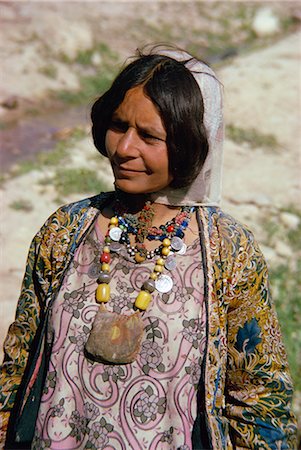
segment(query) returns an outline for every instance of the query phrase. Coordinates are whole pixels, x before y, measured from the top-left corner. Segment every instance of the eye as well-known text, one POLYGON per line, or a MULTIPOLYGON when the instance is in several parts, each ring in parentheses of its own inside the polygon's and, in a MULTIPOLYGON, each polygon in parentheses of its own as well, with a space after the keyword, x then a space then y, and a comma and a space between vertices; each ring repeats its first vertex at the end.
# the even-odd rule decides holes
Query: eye
POLYGON ((116 120, 112 119, 110 123, 109 128, 110 129, 117 132, 124 133, 126 132, 128 128, 128 124, 119 120, 116 120))
POLYGON ((142 131, 139 132, 141 133, 139 133, 142 139, 146 141, 153 142, 153 143, 155 142, 162 141, 162 139, 152 135, 146 132, 142 131))

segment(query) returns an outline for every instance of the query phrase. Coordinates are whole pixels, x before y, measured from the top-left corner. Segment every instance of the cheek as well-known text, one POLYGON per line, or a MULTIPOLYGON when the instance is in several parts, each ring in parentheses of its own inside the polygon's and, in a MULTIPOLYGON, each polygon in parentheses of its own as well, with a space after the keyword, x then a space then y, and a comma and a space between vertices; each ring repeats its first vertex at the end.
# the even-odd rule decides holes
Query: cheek
POLYGON ((115 152, 116 144, 116 138, 114 134, 110 131, 112 130, 108 130, 106 134, 105 141, 105 145, 108 157, 109 157, 109 160, 115 152))

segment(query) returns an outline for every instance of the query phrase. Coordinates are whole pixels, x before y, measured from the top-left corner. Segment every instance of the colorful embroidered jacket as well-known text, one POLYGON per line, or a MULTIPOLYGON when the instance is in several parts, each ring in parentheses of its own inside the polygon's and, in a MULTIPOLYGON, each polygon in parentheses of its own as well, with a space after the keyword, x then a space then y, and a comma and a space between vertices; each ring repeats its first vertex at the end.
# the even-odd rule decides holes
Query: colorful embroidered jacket
MULTIPOLYGON (((276 315, 270 298, 266 263, 251 233, 232 218, 216 207, 204 207, 199 210, 199 222, 204 260, 206 264, 205 277, 207 313, 207 346, 198 393, 198 415, 193 432, 194 448, 233 449, 292 449, 296 448, 296 424, 291 408, 292 385, 276 315)), ((51 216, 32 241, 15 321, 10 328, 5 343, 5 357, 1 373, 1 425, 4 439, 8 419, 26 364, 29 350, 39 322, 40 313, 58 290, 64 274, 80 242, 92 226, 107 195, 103 194, 61 208, 51 216)))

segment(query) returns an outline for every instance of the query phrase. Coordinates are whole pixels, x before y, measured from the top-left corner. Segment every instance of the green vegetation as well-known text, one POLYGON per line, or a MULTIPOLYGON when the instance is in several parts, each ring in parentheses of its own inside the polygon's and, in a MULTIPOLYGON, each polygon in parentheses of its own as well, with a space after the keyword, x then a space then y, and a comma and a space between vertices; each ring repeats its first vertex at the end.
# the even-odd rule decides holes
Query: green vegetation
POLYGON ((265 232, 267 236, 266 241, 267 245, 272 245, 276 240, 280 239, 292 247, 295 256, 288 261, 270 269, 271 288, 281 326, 283 337, 285 343, 291 370, 296 390, 301 391, 301 380, 300 376, 301 370, 300 350, 301 346, 301 212, 292 206, 280 212, 289 212, 296 215, 300 218, 300 222, 297 228, 293 230, 286 230, 285 226, 281 224, 277 217, 271 218, 263 223, 265 232))
POLYGON ((235 143, 240 144, 246 143, 252 148, 261 147, 276 150, 279 148, 279 144, 276 139, 274 135, 261 133, 254 129, 244 129, 231 124, 227 125, 227 137, 235 143))
POLYGON ((61 58, 65 64, 69 64, 75 72, 79 72, 80 88, 74 91, 64 90, 56 93, 55 96, 67 104, 86 104, 93 99, 109 88, 116 73, 116 62, 118 58, 118 55, 112 51, 106 43, 100 42, 91 49, 79 52, 73 60, 68 59, 64 54, 61 58), (101 63, 99 68, 93 67, 93 55, 98 55, 101 63))
POLYGON ((36 154, 34 159, 25 160, 19 163, 11 172, 11 176, 19 176, 30 172, 34 170, 39 170, 43 168, 50 167, 54 167, 60 165, 64 161, 66 162, 70 159, 69 154, 69 150, 77 141, 81 139, 86 135, 85 131, 79 128, 75 128, 72 132, 68 139, 57 142, 55 147, 53 150, 44 152, 42 151, 36 154))
POLYGON ((39 170, 44 167, 48 167, 55 166, 61 163, 66 158, 68 154, 67 149, 70 144, 66 144, 65 141, 58 142, 53 150, 48 152, 40 152, 36 154, 34 160, 25 160, 19 163, 12 171, 11 176, 19 176, 30 172, 34 170, 39 170))
POLYGON ((57 77, 57 69, 53 64, 49 64, 49 65, 44 66, 39 69, 39 72, 43 74, 49 78, 54 79, 57 77))
POLYGON ((301 390, 301 377, 300 379, 301 367, 300 353, 301 343, 301 300, 300 296, 301 288, 301 260, 298 260, 296 268, 291 268, 286 265, 281 265, 270 270, 270 277, 273 296, 275 303, 288 356, 290 367, 296 390, 301 390))
POLYGON ((33 210, 33 206, 31 202, 29 200, 23 199, 19 199, 17 200, 16 200, 10 204, 9 203, 9 207, 15 210, 22 212, 30 212, 33 210))
POLYGON ((60 196, 65 196, 76 193, 94 193, 106 190, 106 186, 101 182, 94 170, 83 168, 70 168, 68 169, 58 169, 54 177, 51 181, 54 185, 57 191, 60 196))
POLYGON ((98 96, 110 87, 114 77, 114 71, 103 70, 95 75, 91 76, 85 76, 81 77, 80 82, 81 85, 79 90, 73 91, 64 90, 57 93, 57 97, 62 101, 70 105, 86 104, 90 101, 98 96))

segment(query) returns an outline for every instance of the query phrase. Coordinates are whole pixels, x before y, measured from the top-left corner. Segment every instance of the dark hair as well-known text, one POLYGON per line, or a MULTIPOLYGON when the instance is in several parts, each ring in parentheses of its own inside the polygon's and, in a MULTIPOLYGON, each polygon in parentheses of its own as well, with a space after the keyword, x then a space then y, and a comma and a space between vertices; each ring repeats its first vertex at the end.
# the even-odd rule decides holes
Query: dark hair
POLYGON ((185 66, 185 62, 180 62, 170 57, 158 54, 140 55, 138 58, 125 67, 115 79, 110 89, 103 94, 94 104, 91 111, 92 127, 92 133, 95 145, 99 152, 106 156, 105 138, 113 114, 122 102, 128 90, 137 86, 142 86, 145 94, 153 103, 156 107, 164 125, 167 135, 166 139, 169 161, 169 169, 174 178, 170 186, 177 188, 189 186, 199 173, 208 153, 208 142, 203 121, 204 113, 203 98, 199 87, 191 72, 185 66))

